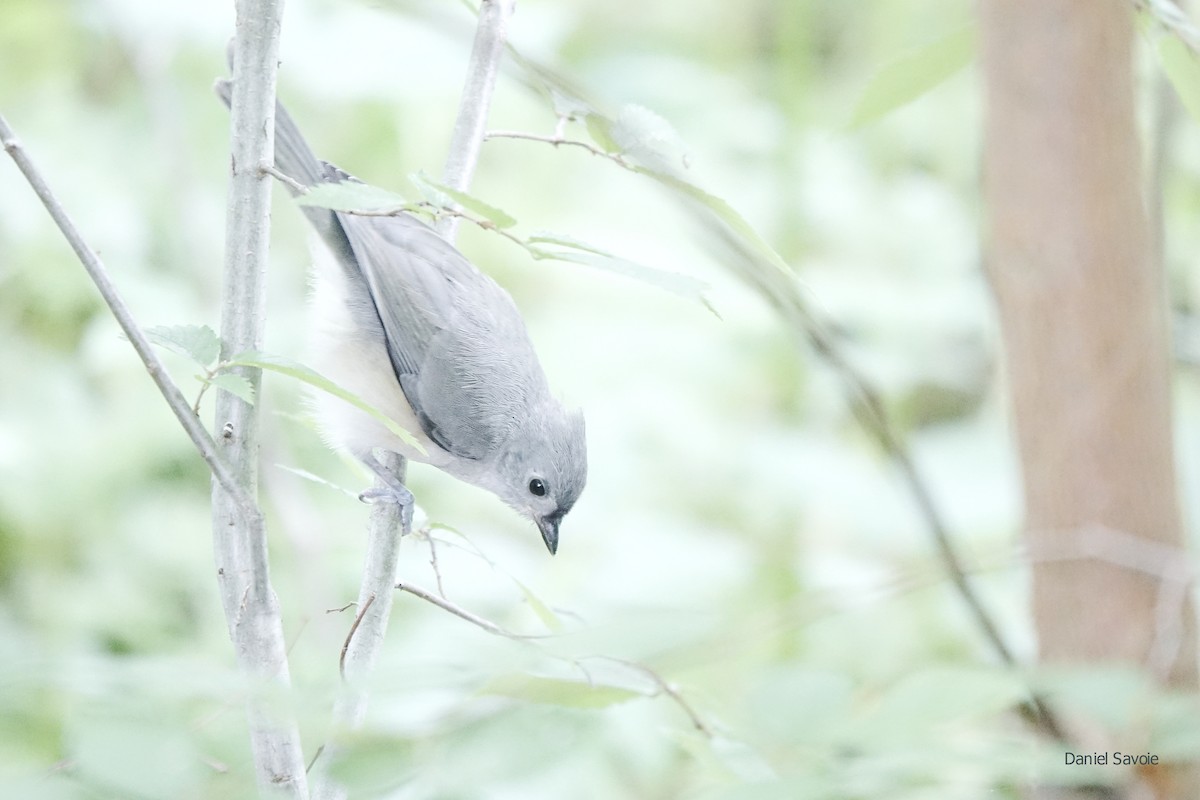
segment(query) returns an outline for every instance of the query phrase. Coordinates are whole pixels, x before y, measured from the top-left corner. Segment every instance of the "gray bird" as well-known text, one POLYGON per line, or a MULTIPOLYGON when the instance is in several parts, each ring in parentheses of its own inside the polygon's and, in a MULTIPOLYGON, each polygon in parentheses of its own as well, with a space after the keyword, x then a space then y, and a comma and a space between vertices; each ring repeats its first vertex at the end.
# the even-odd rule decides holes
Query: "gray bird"
MULTIPOLYGON (((568 410, 553 396, 518 309, 507 292, 479 270, 429 226, 410 215, 364 216, 309 206, 301 207, 329 251, 317 254, 313 285, 315 369, 396 421, 419 440, 426 453, 415 450, 364 411, 323 392, 313 398, 325 441, 359 458, 383 478, 410 519, 413 495, 372 454, 377 447, 439 468, 456 478, 490 491, 537 526, 551 555, 557 551, 560 523, 584 489, 587 471, 584 421, 581 412, 568 410)), ((304 187, 357 180, 330 164, 317 159, 287 112, 277 105, 275 128, 275 167, 304 187)), ((231 83, 219 80, 216 90, 227 106, 230 102, 231 83)))

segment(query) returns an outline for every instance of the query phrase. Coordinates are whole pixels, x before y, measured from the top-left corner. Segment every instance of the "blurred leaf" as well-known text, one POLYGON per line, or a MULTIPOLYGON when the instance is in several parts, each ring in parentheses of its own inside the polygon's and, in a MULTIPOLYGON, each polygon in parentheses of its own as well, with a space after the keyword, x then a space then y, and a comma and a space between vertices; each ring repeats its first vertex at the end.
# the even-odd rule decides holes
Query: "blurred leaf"
POLYGON ((975 53, 976 31, 974 25, 968 25, 925 46, 920 49, 885 66, 873 77, 864 90, 852 115, 851 126, 858 127, 878 119, 895 109, 912 101, 935 87, 969 64, 975 53))
POLYGON ((1157 53, 1165 73, 1175 90, 1180 100, 1194 121, 1200 122, 1200 62, 1193 51, 1181 40, 1173 36, 1163 36, 1158 42, 1157 53))
POLYGON ((743 742, 722 736, 714 736, 710 742, 711 751, 720 759, 722 764, 741 780, 750 782, 771 780, 776 777, 775 771, 759 752, 743 742))
POLYGON ((678 745, 694 759, 713 764, 720 773, 733 776, 739 781, 754 785, 775 780, 778 774, 763 755, 746 743, 722 735, 706 736, 694 730, 674 731, 673 737, 678 745))
POLYGON ((426 453, 425 449, 414 436, 389 417, 354 394, 343 388, 306 366, 282 357, 260 352, 248 351, 230 358, 227 364, 256 367, 294 378, 341 399, 362 410, 383 424, 391 432, 422 454, 426 453))
POLYGON ((309 188, 307 193, 298 197, 297 201, 300 205, 313 206, 342 211, 377 211, 406 208, 409 204, 406 198, 399 194, 385 189, 356 181, 345 181, 338 183, 324 183, 309 188))
POLYGON ((1151 703, 1154 693, 1153 683, 1146 675, 1134 668, 1118 666, 1094 666, 1075 669, 1042 669, 1034 678, 1035 685, 1053 705, 1063 707, 1066 711, 1088 716, 1113 730, 1120 730, 1139 723, 1151 703))
POLYGON ((276 462, 275 466, 290 473, 316 484, 325 486, 352 497, 357 497, 358 493, 345 488, 313 473, 309 471, 276 462))
POLYGON ((556 633, 563 632, 564 624, 548 605, 547 605, 522 582, 514 578, 514 581, 521 591, 528 605, 541 622, 550 630, 556 633))
POLYGON ((674 127, 662 116, 642 105, 628 104, 621 109, 616 119, 607 128, 607 133, 617 152, 628 155, 653 168, 673 173, 678 169, 687 166, 686 147, 674 127))
POLYGON ((108 714, 86 713, 75 717, 68 732, 69 752, 81 776, 123 797, 182 797, 197 783, 201 761, 183 732, 185 728, 166 719, 108 714))
POLYGON ((828 741, 836 737, 852 714, 854 682, 848 675, 800 668, 778 668, 763 675, 749 696, 750 723, 753 730, 773 744, 779 743, 792 744, 828 741))
POLYGON ((528 237, 527 242, 532 245, 549 244, 604 256, 612 256, 608 251, 573 237, 546 231, 539 231, 528 237))
POLYGON ((500 229, 510 228, 516 224, 517 220, 501 210, 465 192, 450 187, 434 180, 422 171, 409 177, 421 189, 431 189, 450 199, 453 203, 446 202, 443 198, 431 197, 429 199, 439 205, 452 205, 456 203, 463 208, 486 219, 500 229))
POLYGON ((939 666, 920 670, 905 676, 889 688, 877 705, 862 721, 856 732, 860 738, 879 739, 889 742, 910 740, 934 726, 955 720, 990 716, 1011 708, 1028 696, 1029 690, 1017 675, 998 670, 956 666, 939 666))
POLYGON ((395 790, 412 778, 412 743, 407 739, 392 735, 357 732, 339 740, 329 771, 354 797, 379 797, 395 790))
POLYGON ((540 232, 528 238, 529 252, 537 259, 549 259, 581 264, 633 278, 688 300, 699 302, 715 314, 716 312, 705 295, 709 287, 706 283, 682 274, 659 269, 615 256, 599 248, 566 236, 545 232, 540 232), (560 249, 550 249, 539 245, 553 245, 560 249))
POLYGON ((576 119, 585 118, 591 111, 591 105, 572 93, 565 92, 556 87, 550 87, 548 91, 552 107, 556 115, 561 118, 576 119))
POLYGON ((249 404, 254 404, 255 400, 253 385, 244 376, 230 372, 221 372, 206 381, 210 384, 233 394, 249 404))
POLYGON ((597 146, 609 153, 618 153, 620 149, 612 134, 612 121, 602 114, 592 109, 586 116, 585 124, 589 135, 597 146))
POLYGON ((753 250, 770 264, 790 275, 791 269, 778 253, 754 228, 743 216, 726 201, 683 179, 639 167, 635 171, 648 175, 663 185, 699 203, 713 213, 735 233, 752 246, 753 250))
POLYGON ((620 687, 590 684, 585 682, 518 674, 512 674, 495 677, 480 689, 481 694, 502 696, 530 702, 578 708, 601 708, 643 697, 641 693, 620 687))
POLYGON ((218 358, 220 349, 220 339, 208 325, 181 325, 179 326, 156 326, 146 330, 146 336, 152 342, 189 358, 202 367, 207 368, 218 358))
POLYGON ((1194 760, 1200 753, 1200 698, 1193 692, 1165 691, 1156 704, 1153 725, 1150 732, 1149 752, 1158 754, 1163 761, 1194 760))

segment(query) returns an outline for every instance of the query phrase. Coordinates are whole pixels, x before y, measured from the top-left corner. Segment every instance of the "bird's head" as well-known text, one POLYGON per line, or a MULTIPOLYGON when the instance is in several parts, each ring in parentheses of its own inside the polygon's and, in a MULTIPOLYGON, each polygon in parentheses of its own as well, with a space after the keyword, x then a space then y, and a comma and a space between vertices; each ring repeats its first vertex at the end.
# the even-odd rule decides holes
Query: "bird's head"
POLYGON ((554 555, 558 546, 560 522, 574 505, 586 484, 587 466, 585 426, 582 414, 577 411, 571 412, 556 403, 543 413, 529 415, 497 459, 493 478, 495 485, 487 487, 518 512, 531 519, 538 528, 549 551, 554 555))

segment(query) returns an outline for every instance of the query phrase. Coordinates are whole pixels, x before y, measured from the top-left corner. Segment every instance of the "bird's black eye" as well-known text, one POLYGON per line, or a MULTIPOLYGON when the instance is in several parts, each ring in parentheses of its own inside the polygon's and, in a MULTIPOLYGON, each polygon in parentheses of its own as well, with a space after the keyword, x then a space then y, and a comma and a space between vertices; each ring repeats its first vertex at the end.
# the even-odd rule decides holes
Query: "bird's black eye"
POLYGON ((528 488, 531 494, 540 497, 546 495, 546 487, 544 482, 539 478, 534 478, 529 483, 528 488))

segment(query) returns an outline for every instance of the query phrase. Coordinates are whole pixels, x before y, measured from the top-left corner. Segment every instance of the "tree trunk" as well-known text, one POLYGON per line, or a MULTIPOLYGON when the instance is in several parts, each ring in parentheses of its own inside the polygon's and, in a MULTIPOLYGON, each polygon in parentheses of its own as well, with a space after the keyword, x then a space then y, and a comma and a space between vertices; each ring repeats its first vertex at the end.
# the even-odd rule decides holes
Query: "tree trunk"
MULTIPOLYGON (((999 309, 1024 486, 1026 538, 1033 561, 1033 609, 1041 662, 1060 664, 1113 662, 1144 666, 1170 685, 1195 685, 1195 618, 1187 598, 1172 449, 1169 359, 1164 292, 1143 196, 1134 106, 1132 4, 1108 0, 981 0, 983 68, 987 94, 984 171, 989 270, 999 309)), ((1200 797, 1190 771, 1141 773, 1143 789, 1155 797, 1200 797)), ((1146 742, 1132 733, 1075 727, 1076 742, 1090 749, 1145 752, 1146 742)), ((1073 797, 1044 789, 1039 797, 1073 797)))

